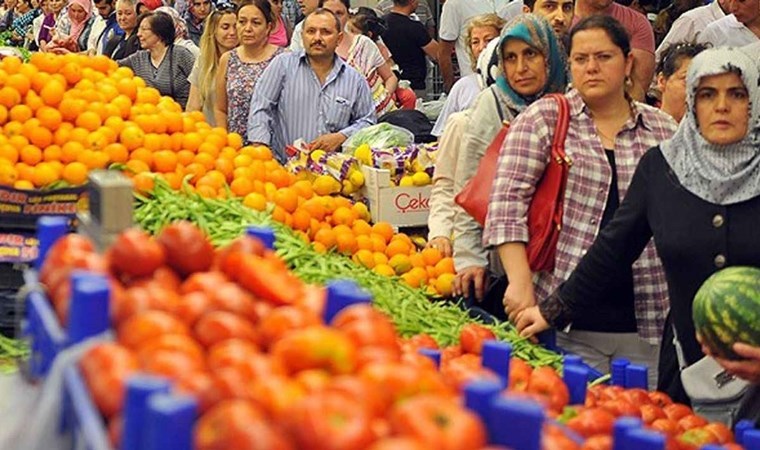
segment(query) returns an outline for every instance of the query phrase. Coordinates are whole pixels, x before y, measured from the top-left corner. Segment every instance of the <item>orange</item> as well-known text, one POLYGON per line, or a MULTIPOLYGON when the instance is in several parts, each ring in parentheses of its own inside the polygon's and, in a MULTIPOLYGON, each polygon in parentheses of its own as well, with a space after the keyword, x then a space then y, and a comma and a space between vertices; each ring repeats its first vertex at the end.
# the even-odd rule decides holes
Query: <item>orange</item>
POLYGON ((403 274, 401 277, 408 285, 414 288, 419 288, 426 284, 427 280, 427 274, 424 269, 418 268, 414 268, 408 272, 403 274))
POLYGON ((272 151, 268 147, 264 146, 254 146, 250 152, 250 156, 251 156, 256 160, 267 161, 272 160, 273 156, 272 151))
POLYGON ((234 165, 236 168, 241 167, 247 167, 251 165, 253 161, 253 160, 250 156, 242 154, 238 154, 233 160, 234 165))
POLYGON ((395 276, 395 272, 393 268, 387 264, 376 264, 373 270, 374 271, 379 274, 386 276, 395 276))
POLYGON ((48 185, 58 180, 59 179, 58 174, 54 167, 50 163, 42 162, 34 167, 34 173, 32 182, 38 187, 43 187, 48 185))
POLYGON ((369 210, 366 204, 362 202, 356 202, 352 207, 353 210, 358 218, 367 222, 371 220, 371 215, 369 210))
POLYGON ((23 74, 18 73, 9 76, 6 78, 5 85, 12 88, 18 92, 20 96, 25 96, 31 87, 31 83, 29 79, 23 74))
POLYGON ((13 185, 15 189, 24 190, 31 190, 35 188, 35 187, 31 181, 23 180, 17 180, 13 185))
POLYGON ((77 142, 81 143, 84 145, 89 145, 88 140, 90 133, 88 130, 80 127, 76 127, 71 130, 70 135, 70 139, 77 142))
POLYGON ((58 106, 62 101, 64 96, 65 88, 61 83, 56 80, 51 80, 41 89, 39 95, 42 100, 46 105, 51 106, 58 106))
POLYGON ((327 253, 327 248, 322 244, 318 242, 312 242, 311 244, 314 250, 318 253, 323 254, 327 253))
POLYGON ((18 180, 25 180, 31 182, 33 178, 34 174, 34 168, 31 166, 22 162, 15 164, 15 168, 18 175, 18 180))
POLYGON ((153 175, 146 172, 136 173, 132 179, 133 184, 136 191, 143 194, 151 192, 153 190, 155 181, 154 180, 153 175))
POLYGON ((24 135, 20 134, 15 134, 17 135, 13 135, 9 138, 8 143, 20 150, 22 148, 30 144, 28 140, 24 135))
POLYGON ((53 133, 46 128, 41 127, 37 127, 31 132, 30 142, 34 145, 40 148, 45 148, 49 146, 53 143, 53 133))
POLYGON ((119 110, 121 118, 124 119, 128 118, 131 112, 132 104, 131 100, 127 97, 123 95, 119 95, 109 103, 110 106, 114 106, 119 110))
POLYGON ((368 236, 371 234, 372 228, 369 223, 362 219, 356 219, 353 223, 352 228, 354 232, 357 236, 368 236))
POLYGON ((12 145, 7 143, 0 145, 0 161, 6 161, 12 164, 17 163, 19 158, 19 154, 18 150, 12 145))
POLYGON ((173 172, 177 166, 177 156, 174 152, 167 150, 161 150, 153 153, 153 168, 159 172, 173 172))
POLYGON ((313 218, 319 221, 324 220, 326 213, 325 209, 317 198, 313 198, 303 203, 300 207, 304 209, 313 218))
POLYGON ((434 286, 437 292, 441 295, 445 297, 450 297, 452 293, 453 288, 453 284, 455 277, 455 275, 451 273, 446 273, 439 275, 435 281, 434 286))
POLYGON ((375 267, 376 264, 373 253, 369 250, 364 249, 360 249, 353 255, 352 260, 357 263, 371 269, 375 267))
POLYGON ((358 250, 357 242, 355 236, 350 232, 336 233, 336 246, 339 252, 350 255, 358 250))
POLYGON ((389 264, 394 270, 397 275, 403 274, 411 270, 413 266, 412 265, 407 255, 397 254, 389 258, 389 264))
POLYGON ((101 116, 97 113, 93 111, 84 111, 77 117, 75 123, 77 127, 81 127, 89 131, 94 131, 99 128, 102 124, 102 120, 101 116))
POLYGON ((184 134, 182 142, 182 149, 189 150, 194 152, 198 151, 199 148, 202 143, 202 140, 199 134, 194 132, 184 134))
POLYGON ((31 89, 26 95, 24 99, 24 103, 34 112, 35 112, 41 107, 45 105, 41 98, 31 89))
POLYGON ((234 165, 232 161, 228 159, 220 158, 215 161, 215 169, 224 175, 225 179, 228 181, 232 179, 234 169, 234 165))
POLYGON ((272 212, 272 216, 273 220, 288 225, 289 221, 292 225, 292 219, 291 215, 279 206, 275 206, 272 212))
POLYGON ((195 156, 193 152, 186 150, 179 150, 181 151, 177 152, 178 163, 186 166, 192 163, 193 163, 194 159, 195 156))
POLYGON ((33 117, 33 112, 31 108, 24 104, 20 104, 11 108, 9 112, 9 117, 11 121, 17 121, 22 123, 26 122, 33 117))
POLYGON ((274 193, 273 200, 275 204, 283 208, 287 212, 291 213, 297 209, 298 205, 298 198, 297 194, 295 190, 290 188, 283 188, 278 190, 274 193))
POLYGON ((19 154, 22 162, 31 166, 35 166, 42 161, 42 153, 40 149, 34 146, 28 145, 24 145, 20 150, 19 154))
POLYGON ((286 170, 282 168, 278 168, 273 170, 266 173, 266 179, 274 184, 278 188, 282 188, 291 185, 290 174, 286 170))
POLYGON ((84 150, 84 146, 80 143, 75 141, 69 141, 64 143, 61 147, 62 152, 61 157, 61 161, 64 163, 69 163, 77 160, 77 156, 84 150))
POLYGON ((436 248, 429 247, 424 249, 421 253, 424 259, 426 265, 434 266, 443 258, 443 254, 436 248))
POLYGON ((150 166, 142 160, 133 159, 135 160, 127 160, 126 165, 128 171, 134 174, 145 173, 150 171, 150 166))
POLYGON ((391 224, 387 222, 378 222, 372 226, 372 232, 379 235, 383 237, 386 243, 390 242, 394 234, 394 230, 391 224))
POLYGON ((69 85, 70 86, 74 85, 79 82, 82 78, 82 68, 78 64, 73 62, 66 63, 61 69, 60 72, 64 77, 69 85))
POLYGON ((303 198, 307 200, 312 198, 314 195, 313 189, 310 182, 306 180, 301 180, 293 183, 292 188, 298 193, 299 197, 303 198))
POLYGON ((426 266, 424 258, 421 253, 411 253, 413 254, 409 255, 409 259, 413 267, 418 267, 423 268, 426 266))
POLYGON ((56 131, 60 126, 63 120, 62 114, 56 109, 52 107, 48 106, 42 106, 36 111, 35 116, 40 122, 40 125, 46 128, 51 131, 56 131))
POLYGON ((195 182, 206 173, 207 169, 201 163, 193 162, 185 166, 185 173, 193 175, 190 182, 195 182))
POLYGON ((398 255, 407 255, 410 253, 410 249, 407 243, 401 240, 394 240, 387 245, 385 252, 387 256, 391 257, 398 255))
POLYGON ((0 164, 0 185, 4 185, 13 186, 18 180, 18 173, 16 169, 13 165, 9 164, 0 164))
POLYGON ((380 252, 373 252, 373 256, 375 263, 375 265, 384 264, 388 264, 389 260, 385 254, 380 252))
POLYGON ((267 206, 267 200, 265 196, 259 193, 252 192, 246 195, 243 201, 244 205, 250 208, 258 211, 262 211, 266 210, 267 206))
POLYGON ((145 136, 144 132, 136 126, 126 126, 119 135, 119 139, 122 144, 129 150, 134 150, 142 146, 145 136))
POLYGON ((331 217, 331 220, 334 225, 345 225, 349 227, 353 225, 355 218, 354 214, 350 208, 345 207, 341 206, 341 207, 336 208, 331 217))
POLYGON ((311 221, 311 216, 304 209, 298 209, 292 213, 293 221, 293 229, 301 231, 306 232, 310 229, 311 221))
POLYGON ((336 236, 332 229, 323 228, 316 232, 314 236, 313 240, 322 244, 328 249, 334 247, 336 244, 336 236))
POLYGON ((60 146, 54 144, 47 146, 43 149, 43 160, 49 162, 58 161, 60 163, 62 155, 62 150, 60 146))
POLYGON ((227 145, 237 150, 241 148, 243 143, 243 138, 237 133, 228 133, 227 138, 227 145))
POLYGON ((444 274, 454 274, 456 273, 452 257, 447 257, 440 260, 435 266, 435 270, 438 277, 444 274))
POLYGON ((360 249, 364 249, 372 251, 373 249, 373 245, 372 241, 370 237, 366 235, 358 235, 354 232, 355 235, 357 240, 357 247, 360 249))
POLYGON ((108 157, 109 161, 113 163, 123 163, 127 161, 129 157, 129 153, 125 147, 121 144, 117 143, 113 143, 106 146, 103 151, 108 157))
POLYGON ((230 184, 230 189, 232 193, 239 197, 245 197, 253 191, 253 182, 246 178, 235 178, 230 184))
POLYGON ((137 103, 144 103, 156 105, 160 100, 161 94, 157 89, 150 87, 146 87, 137 89, 137 103))
POLYGON ((0 103, 7 108, 10 108, 20 103, 22 98, 18 91, 11 87, 7 86, 0 89, 0 103))
POLYGON ((202 165, 206 170, 210 170, 215 168, 215 159, 211 155, 203 153, 195 154, 194 162, 202 165))
POLYGON ((16 56, 12 55, 2 59, 2 63, 0 63, 0 67, 9 74, 14 74, 18 72, 23 63, 21 59, 16 56))
POLYGON ((145 162, 148 166, 152 166, 153 162, 153 153, 146 149, 141 147, 134 150, 130 153, 129 159, 132 160, 136 159, 145 162))
POLYGON ((87 104, 84 100, 71 98, 64 98, 61 102, 58 108, 62 115, 64 120, 70 122, 74 122, 77 118, 85 109, 87 104))
POLYGON ((65 166, 63 171, 62 178, 67 182, 71 184, 76 185, 82 184, 87 181, 88 169, 84 164, 76 161, 70 163, 65 166))
POLYGON ((119 93, 125 96, 129 99, 133 101, 137 98, 137 85, 133 79, 127 78, 122 78, 117 82, 116 87, 119 93))
POLYGON ((1 105, 0 106, 0 125, 4 125, 8 120, 9 113, 7 108, 5 106, 1 105))
POLYGON ((378 234, 373 233, 369 235, 372 241, 373 247, 373 251, 378 252, 385 252, 387 245, 384 237, 378 234))

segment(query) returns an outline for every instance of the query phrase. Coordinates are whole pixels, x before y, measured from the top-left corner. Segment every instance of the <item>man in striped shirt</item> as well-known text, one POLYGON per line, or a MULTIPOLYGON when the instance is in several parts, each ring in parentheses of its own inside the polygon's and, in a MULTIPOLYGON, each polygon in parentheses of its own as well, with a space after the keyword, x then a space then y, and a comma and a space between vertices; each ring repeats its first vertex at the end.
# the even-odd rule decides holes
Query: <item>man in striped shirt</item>
POLYGON ((311 148, 332 151, 338 150, 346 139, 359 130, 376 122, 371 92, 365 78, 358 72, 344 63, 334 52, 342 36, 338 19, 328 10, 318 9, 305 19, 303 37, 304 51, 286 53, 275 57, 260 78, 254 90, 248 121, 247 137, 251 143, 271 146, 280 161, 285 160, 284 147, 300 137, 308 142, 311 148))

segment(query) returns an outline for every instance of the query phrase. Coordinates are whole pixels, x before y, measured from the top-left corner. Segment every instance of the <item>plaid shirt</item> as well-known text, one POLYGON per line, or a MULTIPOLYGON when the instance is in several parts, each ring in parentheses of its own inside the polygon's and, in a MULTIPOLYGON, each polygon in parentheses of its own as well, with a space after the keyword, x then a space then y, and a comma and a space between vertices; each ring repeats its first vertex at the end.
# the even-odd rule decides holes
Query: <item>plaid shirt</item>
MULTIPOLYGON (((566 94, 570 107, 570 124, 565 144, 565 152, 572 160, 566 187, 564 202, 563 228, 558 242, 554 271, 534 274, 534 282, 537 299, 542 302, 569 276, 598 234, 610 187, 612 172, 588 109, 577 91, 573 89, 566 94)), ((497 246, 508 242, 528 242, 527 211, 535 189, 547 163, 558 114, 555 100, 543 99, 534 103, 516 118, 505 141, 491 197, 484 235, 484 245, 497 246)), ((640 103, 634 103, 633 118, 629 119, 617 135, 614 147, 620 198, 624 197, 639 160, 648 149, 671 137, 676 129, 676 123, 664 113, 640 103)), ((639 335, 651 343, 659 343, 668 306, 666 278, 652 241, 633 266, 635 309, 639 335)))

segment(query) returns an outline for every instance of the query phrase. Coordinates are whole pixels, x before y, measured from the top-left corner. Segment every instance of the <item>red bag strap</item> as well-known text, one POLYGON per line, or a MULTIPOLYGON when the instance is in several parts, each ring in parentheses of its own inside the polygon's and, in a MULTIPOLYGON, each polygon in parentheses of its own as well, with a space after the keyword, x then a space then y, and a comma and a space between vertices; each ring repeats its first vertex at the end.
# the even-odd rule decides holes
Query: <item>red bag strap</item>
POLYGON ((558 118, 552 144, 552 157, 556 157, 561 161, 571 164, 570 160, 567 156, 564 150, 565 142, 569 126, 570 116, 570 109, 568 99, 562 94, 550 94, 547 96, 552 98, 557 102, 558 108, 558 118))

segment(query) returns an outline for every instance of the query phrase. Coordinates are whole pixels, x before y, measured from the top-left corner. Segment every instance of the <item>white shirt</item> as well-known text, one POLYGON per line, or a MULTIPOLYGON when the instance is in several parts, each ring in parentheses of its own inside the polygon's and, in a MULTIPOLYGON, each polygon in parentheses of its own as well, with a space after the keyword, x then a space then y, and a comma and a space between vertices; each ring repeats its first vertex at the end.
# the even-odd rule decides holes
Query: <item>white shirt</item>
POLYGON ((456 81, 446 99, 443 108, 433 128, 431 134, 439 138, 443 135, 444 129, 448 119, 452 114, 463 111, 471 107, 475 99, 481 90, 478 74, 473 73, 456 81))
POLYGON ((302 38, 303 24, 303 20, 295 26, 292 34, 291 41, 289 48, 290 51, 295 52, 303 50, 303 43, 302 38))
POLYGON ((743 24, 737 20, 733 14, 731 14, 710 24, 699 36, 698 41, 702 43, 710 43, 714 47, 728 46, 735 47, 742 47, 757 42, 760 38, 751 31, 743 24))
POLYGON ((659 62, 661 55, 670 45, 678 43, 687 43, 696 42, 698 37, 705 28, 710 24, 726 16, 717 1, 715 0, 708 5, 698 7, 684 13, 672 24, 671 28, 655 52, 656 61, 659 62))
POLYGON ((760 63, 760 40, 757 41, 757 42, 747 45, 741 48, 741 50, 748 54, 760 63))
POLYGON ((517 9, 521 12, 521 8, 515 8, 508 0, 447 0, 443 6, 440 22, 439 36, 441 40, 452 42, 456 41, 455 48, 461 76, 465 76, 473 73, 465 39, 467 25, 470 19, 476 16, 489 13, 496 13, 506 20, 512 19, 510 15, 517 9))
POLYGON ((100 39, 101 35, 105 29, 107 22, 100 14, 99 15, 96 10, 95 18, 92 25, 89 37, 88 36, 87 50, 94 53, 98 54, 102 54, 102 48, 100 39))

